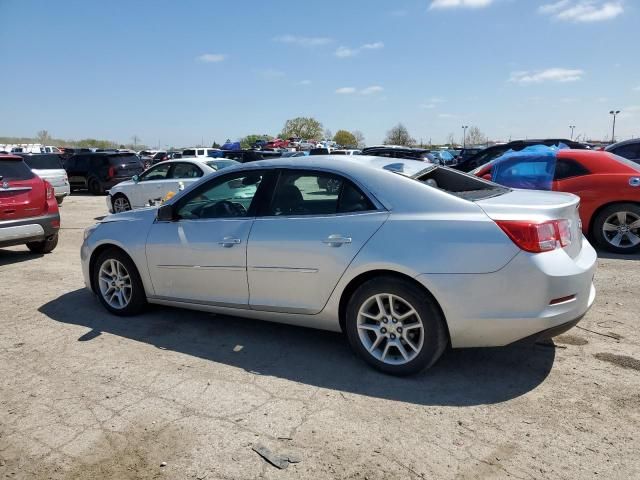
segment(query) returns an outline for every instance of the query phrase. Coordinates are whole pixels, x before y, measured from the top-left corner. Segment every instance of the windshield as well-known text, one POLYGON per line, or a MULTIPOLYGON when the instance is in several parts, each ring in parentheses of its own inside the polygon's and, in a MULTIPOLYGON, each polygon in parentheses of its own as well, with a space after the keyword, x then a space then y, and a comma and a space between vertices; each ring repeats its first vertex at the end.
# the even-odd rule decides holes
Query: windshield
POLYGON ((229 167, 239 164, 240 163, 234 160, 217 160, 215 161, 208 161, 204 163, 214 170, 218 170, 229 167))
POLYGON ((23 156, 24 161, 30 168, 35 169, 61 169, 63 168, 59 154, 35 154, 33 155, 27 155, 23 156))

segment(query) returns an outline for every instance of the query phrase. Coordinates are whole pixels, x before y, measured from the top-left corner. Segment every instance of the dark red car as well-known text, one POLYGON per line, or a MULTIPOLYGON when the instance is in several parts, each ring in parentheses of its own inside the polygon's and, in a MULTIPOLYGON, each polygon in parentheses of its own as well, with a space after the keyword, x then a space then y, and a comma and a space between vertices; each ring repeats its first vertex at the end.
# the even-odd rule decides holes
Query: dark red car
MULTIPOLYGON (((578 150, 565 149, 557 152, 550 179, 550 190, 573 193, 581 198, 580 215, 583 233, 594 240, 602 248, 618 253, 632 253, 640 251, 640 165, 631 161, 604 151, 578 150)), ((524 183, 534 185, 539 177, 549 170, 549 162, 543 157, 532 156, 525 158, 509 158, 497 159, 475 170, 474 174, 490 180, 496 180, 492 171, 497 162, 508 162, 500 166, 502 172, 501 179, 514 178, 513 182, 498 181, 506 186, 521 187, 524 183)))
POLYGON ((289 145, 289 140, 285 140, 277 138, 277 139, 272 140, 263 145, 262 149, 268 149, 287 148, 289 145))
POLYGON ((0 247, 24 244, 32 251, 38 253, 49 253, 55 248, 58 242, 58 233, 60 226, 60 219, 58 207, 53 188, 50 184, 33 173, 20 156, 4 154, 0 156, 0 247))

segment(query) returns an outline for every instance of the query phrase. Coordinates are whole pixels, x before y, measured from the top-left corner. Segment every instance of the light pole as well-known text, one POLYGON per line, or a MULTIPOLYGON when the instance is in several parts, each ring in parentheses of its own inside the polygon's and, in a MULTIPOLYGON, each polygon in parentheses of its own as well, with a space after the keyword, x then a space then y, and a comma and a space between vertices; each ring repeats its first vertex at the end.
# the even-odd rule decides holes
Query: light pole
POLYGON ((611 139, 611 143, 615 143, 615 134, 616 116, 622 111, 618 110, 611 110, 609 113, 613 116, 612 135, 611 139))
POLYGON ((574 130, 577 127, 574 125, 570 125, 569 127, 571 131, 571 134, 570 139, 573 140, 574 130))
POLYGON ((466 148, 466 131, 468 127, 467 125, 463 125, 462 127, 463 131, 463 148, 466 148))

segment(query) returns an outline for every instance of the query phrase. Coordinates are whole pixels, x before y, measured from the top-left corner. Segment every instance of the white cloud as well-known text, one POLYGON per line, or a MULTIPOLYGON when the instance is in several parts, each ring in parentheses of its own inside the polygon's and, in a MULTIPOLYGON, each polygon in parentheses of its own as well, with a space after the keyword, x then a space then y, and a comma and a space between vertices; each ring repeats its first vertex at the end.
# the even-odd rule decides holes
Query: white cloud
POLYGON ((195 59, 197 60, 204 63, 217 63, 223 61, 227 58, 227 55, 221 54, 215 54, 207 53, 199 56, 195 59))
POLYGON ((457 118, 457 115, 452 114, 448 113, 441 113, 437 115, 439 116, 437 117, 444 119, 452 119, 457 118))
POLYGON ((637 86, 634 88, 632 89, 635 91, 640 91, 640 85, 638 86, 637 86))
POLYGON ((494 3, 494 0, 432 0, 429 9, 437 9, 460 8, 482 8, 487 7, 494 3))
POLYGON ((313 82, 310 80, 306 79, 299 82, 298 81, 298 85, 306 86, 311 84, 313 82))
POLYGON ((377 85, 373 85, 359 90, 353 87, 345 87, 339 88, 334 92, 337 94, 352 94, 367 95, 371 95, 382 92, 385 89, 382 87, 377 85))
POLYGON ((313 37, 297 36, 288 34, 280 36, 274 38, 274 41, 282 43, 291 44, 306 47, 314 47, 319 46, 326 45, 334 41, 330 38, 326 37, 313 37))
POLYGON ((610 20, 624 13, 623 0, 604 1, 602 0, 559 0, 559 1, 540 6, 538 10, 542 14, 548 15, 557 20, 564 21, 582 23, 586 23, 610 20))
POLYGON ((419 108, 424 109, 434 109, 440 104, 445 102, 446 101, 442 98, 438 97, 433 97, 431 98, 426 100, 426 102, 419 105, 419 108))
POLYGON ((364 44, 357 48, 352 48, 344 46, 340 46, 336 49, 335 54, 338 58, 346 58, 355 56, 359 54, 363 50, 375 50, 384 48, 384 43, 379 41, 378 42, 368 43, 364 44))
POLYGON ((359 92, 362 95, 369 95, 381 92, 384 90, 383 87, 379 86, 375 85, 377 86, 370 86, 363 89, 359 92))
POLYGON ((390 13, 391 16, 400 17, 408 16, 406 15, 408 14, 407 10, 402 9, 398 9, 391 12, 390 13))
POLYGON ((520 71, 512 72, 509 81, 523 85, 547 82, 557 82, 562 83, 573 82, 581 80, 585 72, 579 69, 550 68, 542 71, 520 71))

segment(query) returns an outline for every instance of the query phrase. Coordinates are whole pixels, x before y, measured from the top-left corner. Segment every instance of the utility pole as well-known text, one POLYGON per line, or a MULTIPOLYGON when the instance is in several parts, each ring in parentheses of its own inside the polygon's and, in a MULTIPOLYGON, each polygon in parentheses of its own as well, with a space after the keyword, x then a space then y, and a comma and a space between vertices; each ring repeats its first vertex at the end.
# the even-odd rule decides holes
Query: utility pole
POLYGON ((463 149, 466 148, 466 130, 468 129, 468 125, 464 125, 462 126, 463 132, 463 149))
POLYGON ((612 144, 615 143, 615 134, 616 118, 619 113, 621 113, 621 111, 619 110, 612 110, 609 112, 613 117, 612 134, 611 138, 611 142, 612 144))
POLYGON ((571 131, 571 134, 570 139, 573 140, 574 130, 577 127, 574 125, 570 125, 569 127, 571 131))

